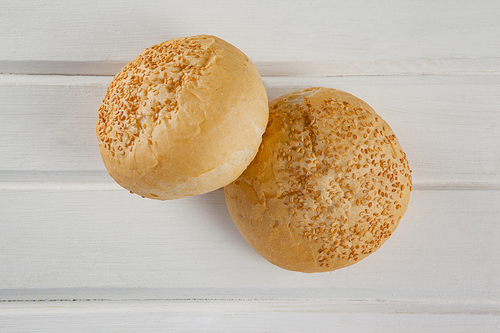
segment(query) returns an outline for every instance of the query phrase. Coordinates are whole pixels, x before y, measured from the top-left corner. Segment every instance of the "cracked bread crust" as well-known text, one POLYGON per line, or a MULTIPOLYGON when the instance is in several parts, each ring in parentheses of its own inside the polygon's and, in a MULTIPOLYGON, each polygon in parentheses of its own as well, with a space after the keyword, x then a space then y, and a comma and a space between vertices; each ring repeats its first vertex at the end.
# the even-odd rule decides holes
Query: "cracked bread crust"
POLYGON ((330 271, 354 264, 375 251, 392 235, 407 208, 412 186, 411 171, 404 152, 389 125, 365 102, 345 92, 323 88, 310 88, 291 93, 280 97, 270 103, 270 119, 258 154, 244 173, 234 182, 225 187, 226 202, 232 219, 241 233, 255 250, 270 262, 284 269, 309 273, 330 271))
POLYGON ((256 154, 268 119, 267 95, 258 71, 245 54, 232 45, 214 36, 201 35, 190 37, 173 39, 146 49, 117 74, 109 86, 99 110, 96 131, 102 158, 109 173, 119 185, 141 196, 161 200, 174 199, 209 192, 230 183, 240 175, 256 154))

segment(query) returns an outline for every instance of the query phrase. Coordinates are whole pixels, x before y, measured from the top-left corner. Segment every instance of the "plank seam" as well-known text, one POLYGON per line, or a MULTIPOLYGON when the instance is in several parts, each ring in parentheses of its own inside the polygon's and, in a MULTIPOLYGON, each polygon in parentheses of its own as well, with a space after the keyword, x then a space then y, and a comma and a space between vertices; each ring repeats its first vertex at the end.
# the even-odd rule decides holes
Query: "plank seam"
POLYGON ((301 312, 314 312, 317 307, 316 311, 336 313, 365 312, 380 313, 415 314, 431 313, 436 314, 465 314, 488 315, 500 315, 500 303, 493 301, 444 301, 386 300, 328 299, 274 298, 232 298, 167 298, 151 299, 147 298, 141 299, 100 299, 86 298, 64 299, 52 299, 0 300, 3 310, 8 303, 12 306, 22 306, 21 304, 53 308, 57 303, 61 306, 71 306, 71 304, 79 304, 78 310, 85 310, 80 307, 91 304, 106 305, 112 303, 118 303, 124 306, 141 306, 182 305, 201 303, 207 305, 232 305, 255 306, 260 305, 265 307, 256 309, 252 308, 244 309, 231 307, 231 311, 239 311, 264 312, 269 310, 266 306, 280 305, 279 312, 296 312, 299 307, 301 312))
MULTIPOLYGON (((38 182, 4 181, 0 183, 0 190, 27 191, 111 191, 125 191, 119 185, 113 182, 46 182, 42 181, 38 182)), ((472 190, 487 190, 496 191, 500 190, 500 182, 486 182, 482 183, 472 182, 462 182, 458 183, 454 182, 426 183, 417 183, 413 185, 413 190, 418 191, 449 191, 472 190)))

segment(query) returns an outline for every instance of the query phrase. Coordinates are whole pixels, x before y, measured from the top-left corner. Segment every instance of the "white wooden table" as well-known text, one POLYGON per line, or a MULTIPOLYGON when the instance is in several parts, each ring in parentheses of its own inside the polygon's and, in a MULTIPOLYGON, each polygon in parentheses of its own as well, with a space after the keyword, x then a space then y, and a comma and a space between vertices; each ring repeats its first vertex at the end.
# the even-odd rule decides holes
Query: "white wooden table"
POLYGON ((0 332, 496 332, 500 332, 500 0, 460 1, 233 1, 138 1, 128 0, 48 1, 0 0, 0 332), (215 34, 242 49, 260 69, 270 99, 297 89, 320 85, 347 91, 365 100, 391 125, 408 156, 415 184, 409 208, 394 235, 379 251, 354 266, 329 273, 309 275, 281 270, 258 256, 237 232, 227 212, 222 189, 202 196, 166 202, 142 199, 123 190, 109 177, 101 161, 95 134, 96 113, 109 82, 122 66, 147 47, 175 37, 199 34, 215 34))

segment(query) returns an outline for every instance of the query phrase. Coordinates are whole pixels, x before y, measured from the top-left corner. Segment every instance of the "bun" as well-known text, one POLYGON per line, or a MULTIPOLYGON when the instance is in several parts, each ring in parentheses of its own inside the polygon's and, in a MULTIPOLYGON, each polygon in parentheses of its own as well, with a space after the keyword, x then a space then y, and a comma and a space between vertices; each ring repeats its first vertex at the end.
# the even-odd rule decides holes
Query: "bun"
POLYGON ((190 37, 173 39, 148 48, 119 72, 110 84, 98 113, 97 136, 103 161, 109 173, 119 185, 141 196, 162 200, 179 198, 208 192, 224 186, 236 179, 246 168, 257 152, 268 118, 268 104, 266 92, 257 69, 239 49, 216 37, 202 35, 190 37))
POLYGON ((234 182, 225 187, 226 204, 236 226, 252 247, 268 261, 284 269, 309 273, 330 271, 354 264, 375 251, 392 235, 407 208, 412 184, 411 173, 405 154, 389 125, 379 117, 368 104, 348 93, 332 89, 320 88, 310 88, 281 96, 270 103, 270 119, 258 154, 243 174, 234 182))

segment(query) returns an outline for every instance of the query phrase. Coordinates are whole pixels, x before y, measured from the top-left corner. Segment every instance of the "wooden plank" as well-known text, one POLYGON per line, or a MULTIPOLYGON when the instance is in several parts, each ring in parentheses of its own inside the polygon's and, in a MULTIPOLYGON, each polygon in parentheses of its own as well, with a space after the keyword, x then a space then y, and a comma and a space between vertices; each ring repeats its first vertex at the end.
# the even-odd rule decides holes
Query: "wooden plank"
POLYGON ((91 302, 16 304, 0 304, 0 330, 8 332, 112 332, 163 332, 167 331, 182 332, 341 332, 409 332, 437 332, 442 333, 497 332, 500 327, 500 316, 496 314, 444 313, 410 313, 400 308, 394 312, 372 311, 363 312, 364 308, 346 311, 341 308, 334 308, 324 303, 311 304, 300 302, 222 301, 186 301, 150 302, 91 302))
MULTIPOLYGON (((252 60, 262 76, 314 76, 318 77, 341 76, 362 76, 399 75, 444 75, 499 74, 500 58, 493 57, 466 59, 462 58, 416 59, 392 59, 358 60, 351 58, 347 60, 328 60, 314 61, 302 60, 284 61, 254 60, 260 58, 255 50, 252 60)), ((0 74, 32 74, 55 75, 102 75, 109 76, 114 75, 130 61, 141 52, 132 54, 126 60, 90 61, 44 60, 0 60, 0 74)))
MULTIPOLYGON (((454 76, 400 76, 364 77, 263 77, 270 99, 291 91, 312 86, 332 87, 350 92, 368 102, 393 128, 408 156, 416 184, 450 184, 469 183, 473 186, 498 188, 500 181, 500 110, 500 75, 454 76)), ((5 75, 0 77, 0 164, 0 181, 5 189, 10 178, 20 179, 11 171, 38 174, 43 178, 31 177, 31 181, 45 181, 44 172, 105 172, 100 156, 95 135, 95 123, 97 110, 111 78, 86 76, 33 76, 5 75)), ((109 177, 98 176, 106 182, 112 182, 109 177)))
POLYGON ((500 245, 499 241, 500 191, 413 191, 408 211, 394 235, 379 251, 354 266, 329 273, 312 275, 286 271, 273 266, 256 254, 239 234, 229 217, 221 190, 205 195, 165 202, 143 199, 123 191, 56 191, 0 190, 0 210, 2 214, 0 231, 0 298, 5 299, 95 299, 143 299, 298 298, 311 297, 344 300, 434 301, 471 302, 481 308, 487 305, 499 308, 500 290, 500 245), (64 288, 53 293, 42 290, 64 288))
POLYGON ((0 332, 201 332, 499 332, 500 326, 500 154, 500 1, 492 0, 443 2, 429 1, 270 1, 160 1, 16 1, 0 3, 0 73, 69 75, 0 75, 0 332), (95 132, 96 111, 112 76, 146 47, 171 38, 203 33, 214 34, 238 46, 258 65, 270 98, 309 86, 326 86, 348 91, 368 102, 391 124, 409 158, 415 182, 409 209, 395 234, 379 251, 354 266, 330 273, 310 275, 285 271, 269 264, 252 250, 233 225, 226 208, 222 190, 176 201, 158 202, 129 194, 109 177, 100 159, 95 132))
POLYGON ((172 38, 200 34, 213 34, 225 39, 243 50, 265 75, 323 75, 413 73, 473 73, 498 72, 500 67, 500 16, 500 4, 497 0, 467 1, 455 1, 451 7, 448 2, 424 1, 388 1, 376 2, 364 0, 333 2, 327 0, 310 2, 298 1, 221 1, 208 3, 202 0, 186 1, 168 1, 154 0, 137 2, 133 0, 109 1, 90 0, 85 2, 71 1, 52 1, 46 2, 20 1, 0 3, 0 73, 101 74, 113 74, 145 48, 172 38))

